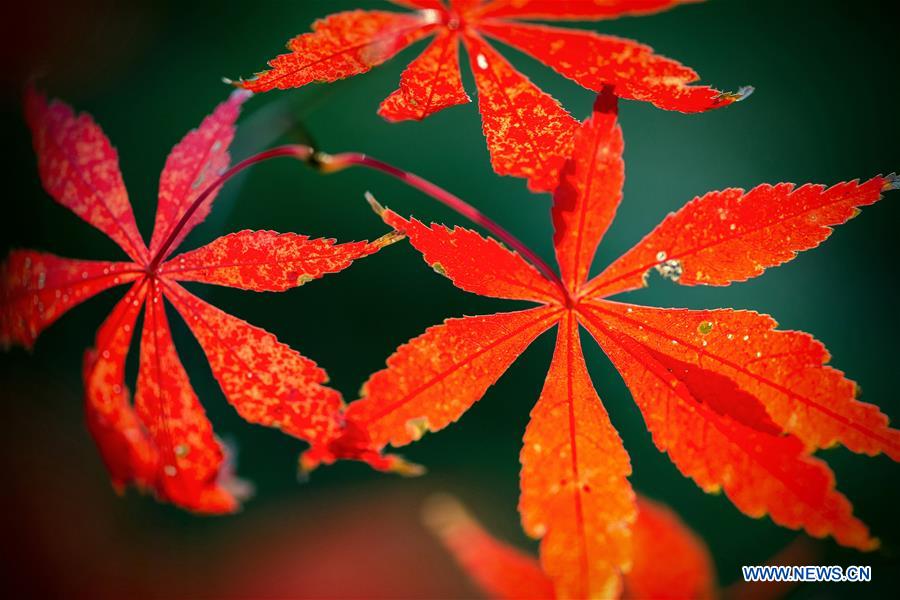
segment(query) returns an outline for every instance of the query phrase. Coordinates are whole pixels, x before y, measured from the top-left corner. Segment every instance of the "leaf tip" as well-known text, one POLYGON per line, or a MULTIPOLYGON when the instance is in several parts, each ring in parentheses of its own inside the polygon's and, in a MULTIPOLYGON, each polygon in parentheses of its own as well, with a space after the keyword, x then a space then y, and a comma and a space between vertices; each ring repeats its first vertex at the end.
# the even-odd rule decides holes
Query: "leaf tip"
MULTIPOLYGON (((231 439, 219 440, 225 457, 217 477, 217 485, 231 499, 232 505, 228 512, 237 512, 241 507, 242 503, 253 497, 257 490, 251 481, 238 477, 236 470, 238 451, 237 443, 231 439)), ((189 447, 185 446, 181 453, 189 451, 189 447)), ((178 446, 174 451, 179 452, 178 446)))
POLYGON ((470 522, 471 518, 462 503, 453 496, 445 493, 437 493, 428 497, 423 504, 421 512, 423 522, 426 527, 437 535, 442 536, 448 532, 470 522))
POLYGON ((735 101, 737 102, 742 101, 750 97, 755 91, 755 86, 746 85, 745 86, 741 86, 735 94, 736 96, 735 101))
POLYGON ((755 87, 748 85, 740 87, 736 92, 723 92, 718 95, 717 100, 729 103, 733 103, 740 102, 747 99, 749 97, 755 92, 755 87))
POLYGON ((405 239, 405 234, 397 231, 392 231, 380 237, 371 243, 370 245, 378 250, 380 250, 388 246, 405 239))
POLYGON ((364 194, 364 196, 369 205, 372 209, 379 217, 383 217, 386 210, 384 206, 380 204, 371 192, 367 191, 364 194))
POLYGON ((884 183, 882 189, 883 192, 890 191, 900 189, 900 176, 893 172, 884 177, 884 183))
POLYGON ((311 473, 318 468, 322 461, 318 459, 313 451, 307 451, 300 454, 298 459, 296 480, 300 483, 305 483, 309 481, 311 473))
POLYGON ((408 420, 405 425, 406 430, 412 439, 414 441, 418 441, 430 430, 429 425, 428 417, 416 417, 408 420))
POLYGON ((424 475, 427 471, 425 467, 419 464, 410 462, 397 455, 390 455, 390 464, 387 469, 388 472, 397 474, 404 477, 416 477, 424 475))

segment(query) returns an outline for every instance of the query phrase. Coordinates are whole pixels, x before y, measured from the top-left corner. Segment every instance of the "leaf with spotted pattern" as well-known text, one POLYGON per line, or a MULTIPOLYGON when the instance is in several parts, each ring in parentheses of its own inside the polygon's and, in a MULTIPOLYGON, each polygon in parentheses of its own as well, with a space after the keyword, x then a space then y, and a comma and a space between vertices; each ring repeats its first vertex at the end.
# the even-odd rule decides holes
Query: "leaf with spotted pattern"
MULTIPOLYGON (((713 193, 687 204, 598 277, 587 280, 596 250, 614 218, 625 176, 615 93, 604 87, 589 119, 578 128, 553 199, 554 245, 561 272, 559 277, 531 250, 480 213, 471 217, 517 248, 516 252, 471 230, 423 223, 378 206, 376 211, 421 254, 426 263, 460 289, 480 295, 536 303, 533 309, 448 320, 400 346, 346 409, 343 430, 303 463, 309 467, 342 459, 360 460, 380 470, 396 470, 395 458, 383 453, 387 446, 405 446, 456 421, 483 396, 540 333, 556 328, 557 347, 524 437, 519 510, 526 533, 541 540, 541 564, 559 597, 614 597, 629 587, 621 576, 637 558, 634 496, 627 478, 631 471, 629 459, 590 379, 581 347, 579 327, 589 331, 626 381, 658 448, 668 454, 679 470, 706 492, 722 491, 741 512, 754 517, 769 516, 775 523, 867 551, 879 544, 836 487, 834 474, 814 452, 840 443, 853 452, 900 459, 900 434, 874 405, 860 402, 855 385, 830 365, 826 349, 808 334, 777 330, 773 319, 750 311, 659 309, 612 302, 606 296, 642 285, 651 268, 680 283, 731 283, 792 259, 796 252, 817 245, 838 225, 898 185, 894 175, 832 186, 762 186, 751 192, 713 193)), ((667 583, 641 588, 651 596, 682 582, 698 596, 709 595, 703 579, 668 574, 667 583)), ((684 543, 685 564, 702 570, 709 562, 684 543)), ((491 572, 478 572, 475 577, 506 589, 516 591, 515 582, 498 581, 491 572)), ((511 565, 521 563, 500 547, 490 545, 488 553, 511 565)))
POLYGON ((692 0, 617 0, 598 2, 591 0, 451 0, 394 0, 394 4, 415 11, 410 13, 359 10, 331 15, 314 23, 312 32, 298 36, 288 43, 289 52, 269 61, 270 69, 238 84, 254 92, 303 87, 313 82, 330 82, 367 72, 422 38, 434 36, 434 40, 404 72, 398 89, 381 104, 378 112, 388 121, 421 120, 444 109, 470 101, 462 85, 458 48, 461 40, 465 47, 478 92, 478 102, 493 169, 500 174, 525 178, 532 192, 551 192, 556 188, 561 167, 570 154, 577 123, 560 104, 521 74, 485 37, 492 38, 522 51, 585 88, 598 92, 609 86, 618 97, 651 103, 662 109, 693 113, 724 107, 746 97, 753 89, 746 87, 735 93, 721 92, 708 86, 696 85, 699 74, 635 41, 579 30, 554 28, 524 23, 520 19, 573 20, 595 20, 659 12, 692 0))
POLYGON ((222 237, 209 244, 166 261, 167 257, 211 209, 217 187, 210 187, 229 163, 228 149, 246 92, 236 91, 171 151, 162 174, 154 231, 149 250, 140 237, 111 144, 93 119, 31 89, 25 95, 26 112, 38 157, 40 178, 46 190, 59 202, 117 242, 133 262, 75 260, 29 250, 14 250, 0 268, 0 346, 32 346, 39 334, 74 306, 112 287, 131 283, 130 289, 98 330, 94 347, 85 352, 83 370, 87 423, 116 489, 131 485, 191 511, 220 514, 236 510, 250 488, 235 477, 226 447, 218 441, 176 351, 165 310, 166 301, 174 305, 200 342, 225 396, 245 420, 272 427, 310 443, 312 452, 334 437, 342 422, 340 393, 324 385, 328 376, 315 362, 278 341, 274 336, 206 303, 186 291, 178 281, 193 281, 257 291, 285 291, 349 267, 354 260, 371 255, 398 238, 393 234, 376 241, 336 244, 334 240, 265 231, 244 231, 222 237), (132 402, 125 379, 125 363, 140 313, 144 313, 136 391, 132 402))

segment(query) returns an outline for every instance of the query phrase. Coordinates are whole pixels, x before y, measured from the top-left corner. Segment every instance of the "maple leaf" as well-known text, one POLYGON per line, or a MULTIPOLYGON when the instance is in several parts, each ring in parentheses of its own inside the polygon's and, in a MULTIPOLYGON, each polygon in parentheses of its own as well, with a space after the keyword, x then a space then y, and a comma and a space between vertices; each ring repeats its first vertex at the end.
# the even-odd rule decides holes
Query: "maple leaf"
POLYGON ((214 181, 229 164, 229 151, 241 105, 251 94, 238 90, 172 149, 161 176, 155 225, 148 249, 138 231, 118 166, 117 154, 98 125, 86 114, 76 115, 69 106, 29 89, 24 102, 44 188, 55 200, 110 237, 128 256, 130 261, 82 261, 29 250, 14 250, 0 268, 0 345, 32 346, 37 336, 70 308, 111 287, 128 284, 132 286, 99 328, 94 346, 85 353, 83 372, 88 426, 117 489, 131 483, 181 507, 200 512, 221 513, 237 509, 242 491, 176 353, 163 304, 168 301, 182 317, 199 342, 228 401, 248 421, 277 428, 315 446, 339 430, 340 393, 323 385, 327 378, 321 368, 268 333, 210 305, 186 290, 179 282, 192 281, 257 291, 283 291, 348 267, 354 260, 374 253, 390 240, 336 244, 334 240, 265 231, 243 231, 227 235, 197 249, 169 259, 169 255, 210 210, 219 183, 214 181), (132 404, 125 382, 125 362, 140 311, 144 312, 136 392, 132 404))
MULTIPOLYGON (((636 502, 638 509, 633 528, 630 568, 623 578, 624 588, 623 598, 686 599, 701 600, 716 597, 716 579, 712 559, 705 543, 679 519, 670 508, 638 495, 636 502)), ((425 522, 440 539, 462 568, 489 598, 500 600, 528 599, 543 600, 556 598, 553 582, 544 572, 538 560, 516 548, 495 538, 454 498, 441 496, 430 500, 424 511, 425 522)))
POLYGON ((367 72, 423 38, 434 36, 434 40, 402 75, 400 87, 381 104, 378 112, 389 121, 420 120, 441 110, 471 101, 462 86, 459 58, 460 41, 465 46, 478 91, 479 107, 493 167, 498 174, 525 177, 532 191, 551 191, 556 187, 559 172, 571 150, 578 124, 560 104, 518 71, 487 41, 491 38, 526 53, 585 88, 598 92, 610 85, 618 97, 649 102, 662 109, 693 113, 725 106, 746 97, 752 89, 748 87, 736 93, 724 93, 705 86, 692 85, 700 77, 689 68, 654 53, 651 48, 630 40, 579 30, 556 28, 517 21, 521 19, 567 20, 597 20, 662 11, 691 0, 614 0, 602 2, 587 0, 448 0, 392 0, 394 4, 417 10, 412 13, 358 10, 334 14, 315 22, 311 33, 301 34, 288 42, 289 53, 270 60, 271 69, 239 84, 254 92, 302 87, 312 82, 330 82, 367 72))
POLYGON ((828 365, 829 356, 823 345, 805 333, 778 330, 772 318, 745 310, 695 310, 649 308, 607 299, 609 295, 645 286, 650 270, 682 285, 724 285, 758 275, 819 243, 864 206, 880 200, 882 192, 898 188, 897 176, 831 186, 761 186, 750 191, 731 189, 695 199, 665 221, 596 278, 586 281, 597 246, 614 217, 624 179, 622 134, 617 122, 617 100, 610 92, 599 94, 592 115, 578 131, 571 159, 566 164, 551 207, 559 278, 539 257, 530 264, 522 256, 530 252, 501 228, 493 228, 523 248, 522 254, 462 227, 427 224, 381 209, 383 221, 403 233, 431 266, 459 288, 484 296, 536 302, 539 306, 515 312, 448 320, 402 346, 387 361, 387 368, 372 375, 346 410, 347 432, 303 458, 307 468, 343 458, 364 460, 377 469, 389 458, 381 453, 387 445, 404 446, 459 419, 497 380, 535 338, 557 325, 557 341, 548 375, 525 432, 519 506, 525 532, 541 541, 542 563, 560 597, 614 596, 621 588, 619 574, 632 560, 629 550, 636 505, 627 478, 631 472, 630 461, 590 379, 580 345, 579 325, 589 332, 620 372, 640 409, 657 447, 706 492, 722 491, 747 516, 769 515, 778 524, 817 536, 832 535, 839 543, 864 550, 875 548, 877 541, 854 515, 849 500, 835 490, 834 475, 825 463, 811 455, 818 449, 838 444, 867 455, 883 453, 900 460, 900 431, 891 428, 877 407, 856 400, 856 385, 828 365))

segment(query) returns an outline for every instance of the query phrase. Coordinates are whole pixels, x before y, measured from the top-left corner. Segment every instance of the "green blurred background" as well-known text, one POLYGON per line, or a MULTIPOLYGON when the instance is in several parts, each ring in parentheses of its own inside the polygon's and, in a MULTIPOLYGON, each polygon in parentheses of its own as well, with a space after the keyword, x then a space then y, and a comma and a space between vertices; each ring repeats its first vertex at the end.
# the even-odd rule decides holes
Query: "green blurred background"
MULTIPOLYGON (((516 508, 521 436, 549 363, 553 336, 544 335, 459 423, 404 450, 405 456, 430 468, 426 478, 404 481, 350 463, 316 471, 308 483, 296 482, 296 458, 303 445, 277 432, 243 423, 225 402, 197 345, 177 318, 172 319, 182 359, 218 433, 239 447, 239 474, 255 482, 257 494, 237 516, 198 518, 134 493, 116 498, 82 422, 80 356, 121 291, 115 290, 76 308, 42 336, 32 354, 17 349, 0 356, 0 379, 7 425, 2 436, 4 581, 20 596, 131 597, 313 596, 450 597, 476 594, 420 524, 418 506, 433 491, 458 495, 493 532, 527 549, 535 547, 520 530, 516 508)), ((627 143, 625 200, 596 260, 597 270, 627 249, 669 212, 706 190, 781 181, 831 183, 900 169, 897 115, 898 8, 895 2, 718 0, 644 18, 629 18, 586 26, 641 41, 697 69, 708 83, 725 90, 752 83, 758 91, 746 102, 701 116, 666 113, 636 102, 624 102, 620 112, 627 143)), ((1 248, 34 247, 77 258, 118 258, 119 252, 109 240, 57 205, 42 191, 17 98, 24 78, 39 72, 41 88, 94 115, 116 146, 139 224, 149 234, 160 168, 170 148, 230 91, 220 78, 251 75, 317 17, 350 7, 385 8, 389 4, 375 1, 131 2, 91 1, 21 5, 4 19, 2 99, 6 199, 0 226, 1 248)), ((498 177, 491 171, 475 104, 451 109, 420 123, 389 125, 374 114, 422 43, 369 74, 329 86, 266 94, 248 102, 232 155, 240 159, 274 143, 312 138, 324 151, 365 151, 441 184, 491 215, 550 260, 549 196, 529 194, 521 180, 498 177)), ((823 247, 750 282, 719 289, 681 288, 654 276, 649 288, 627 296, 631 301, 659 306, 752 308, 776 316, 782 328, 808 330, 826 343, 837 366, 862 385, 864 398, 900 419, 897 372, 897 199, 891 196, 839 230, 823 247)), ((259 294, 192 286, 216 305, 269 330, 328 369, 333 384, 348 400, 398 345, 445 318, 515 308, 515 303, 477 298, 435 275, 410 247, 400 243, 340 274, 283 294, 259 294)), ((324 177, 290 161, 266 163, 227 185, 208 220, 189 236, 187 249, 239 228, 266 228, 348 240, 377 237, 386 230, 362 200, 367 189, 389 207, 427 219, 464 224, 458 216, 378 173, 358 171, 324 177)), ((796 533, 741 515, 724 497, 705 495, 656 450, 622 380, 592 342, 585 346, 593 380, 632 457, 636 490, 670 504, 709 543, 722 585, 736 581, 742 564, 761 564, 796 537, 796 533)), ((889 460, 825 451, 843 489, 884 546, 868 556, 821 542, 815 564, 873 564, 872 584, 807 584, 792 591, 796 598, 885 596, 900 590, 900 469, 889 460)), ((514 63, 580 118, 588 115, 593 95, 511 50, 514 63)))

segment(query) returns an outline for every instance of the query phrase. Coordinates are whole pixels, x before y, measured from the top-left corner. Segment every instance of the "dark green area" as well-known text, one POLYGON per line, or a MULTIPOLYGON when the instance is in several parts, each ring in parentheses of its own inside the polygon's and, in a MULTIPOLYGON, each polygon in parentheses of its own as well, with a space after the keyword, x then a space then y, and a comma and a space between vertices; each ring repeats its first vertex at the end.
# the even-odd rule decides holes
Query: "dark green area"
MULTIPOLYGON (((830 183, 900 170, 897 116, 898 13, 895 3, 719 0, 652 16, 589 25, 593 29, 639 40, 696 69, 711 84, 726 90, 752 83, 758 91, 746 102, 704 115, 670 114, 636 102, 623 102, 620 113, 627 145, 625 200, 596 260, 597 270, 631 246, 668 213, 704 191, 779 181, 830 183)), ((49 45, 15 59, 22 72, 41 63, 44 89, 94 115, 118 148, 123 172, 141 229, 149 234, 159 173, 169 149, 230 91, 219 79, 251 74, 320 15, 355 6, 388 6, 376 1, 144 2, 114 9, 104 2, 73 13, 40 15, 49 45)), ((257 494, 237 520, 290 500, 302 512, 309 497, 384 485, 450 492, 461 497, 496 534, 528 547, 516 513, 519 448, 528 414, 539 393, 552 348, 552 335, 544 335, 459 423, 402 451, 408 458, 429 466, 429 476, 415 484, 344 463, 315 473, 307 485, 295 483, 295 459, 302 445, 273 431, 245 424, 225 402, 196 344, 174 316, 176 341, 193 383, 219 434, 235 441, 240 450, 239 474, 256 482, 257 494)), ((648 289, 628 295, 630 301, 658 306, 749 308, 776 316, 782 328, 809 331, 829 346, 835 365, 861 384, 865 398, 900 419, 896 379, 898 338, 897 251, 898 198, 892 195, 837 231, 822 247, 749 282, 719 289, 681 288, 654 276, 648 289)), ((387 124, 374 113, 379 102, 395 88, 403 67, 423 47, 421 43, 372 73, 333 85, 266 94, 248 103, 233 155, 240 159, 280 140, 302 140, 308 134, 326 151, 365 151, 443 185, 499 221, 550 260, 549 196, 529 194, 521 180, 497 177, 490 168, 475 104, 451 109, 420 123, 387 124)), ((516 304, 479 298, 458 290, 433 272, 409 246, 401 243, 336 275, 281 295, 193 287, 213 303, 267 330, 326 367, 334 384, 348 400, 398 345, 445 318, 515 308, 516 304)), ((386 231, 362 198, 367 189, 389 207, 426 219, 465 224, 458 216, 380 174, 358 171, 324 177, 290 161, 264 163, 226 187, 207 222, 192 233, 184 247, 191 248, 232 230, 265 228, 347 240, 377 237, 386 231)), ((655 449, 623 382, 593 342, 584 340, 595 384, 632 457, 635 489, 672 506, 710 544, 722 583, 734 582, 743 564, 761 564, 796 536, 793 532, 741 515, 724 497, 705 495, 655 449)), ((72 311, 40 339, 32 355, 16 349, 0 358, 0 390, 22 389, 21 381, 52 382, 62 394, 7 395, 3 409, 13 423, 51 417, 71 447, 90 447, 80 412, 80 355, 120 292, 113 291, 72 311)), ((107 239, 52 202, 39 185, 28 135, 17 106, 17 85, 9 85, 3 95, 6 188, 0 247, 35 247, 75 258, 116 258, 119 252, 107 239)), ((883 541, 882 550, 866 556, 823 541, 816 564, 873 564, 872 584, 809 584, 798 589, 793 597, 878 597, 900 590, 899 469, 888 460, 832 450, 824 452, 857 513, 883 541)), ((224 520, 200 520, 130 492, 116 507, 131 519, 201 544, 224 520)), ((102 464, 91 453, 55 454, 12 431, 5 433, 4 459, 14 466, 24 453, 45 467, 86 473, 84 485, 103 485, 102 464)), ((509 52, 518 66, 581 119, 588 113, 594 96, 517 53, 509 52)), ((4 492, 14 501, 36 491, 25 475, 4 492)))

